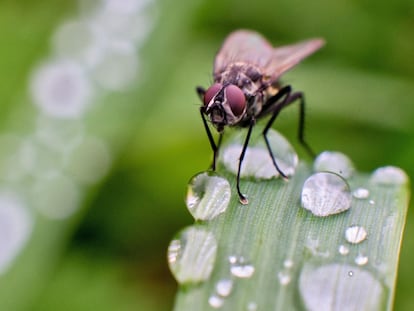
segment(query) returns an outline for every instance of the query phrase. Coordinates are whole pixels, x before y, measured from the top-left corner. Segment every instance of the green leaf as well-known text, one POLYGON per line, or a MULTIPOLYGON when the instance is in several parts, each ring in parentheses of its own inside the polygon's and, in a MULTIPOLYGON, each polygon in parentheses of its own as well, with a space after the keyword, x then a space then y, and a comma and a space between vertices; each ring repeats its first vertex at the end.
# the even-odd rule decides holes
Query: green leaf
MULTIPOLYGON (((407 176, 402 170, 392 167, 381 168, 370 174, 354 172, 350 166, 347 172, 342 165, 347 162, 336 159, 323 165, 315 163, 315 168, 333 171, 332 175, 345 183, 351 202, 348 210, 324 217, 319 217, 302 208, 301 197, 305 181, 316 172, 305 163, 300 163, 292 177, 287 182, 279 178, 257 180, 252 178, 241 180, 241 190, 249 196, 249 205, 240 205, 236 191, 236 177, 222 166, 218 170, 219 175, 228 180, 231 186, 232 196, 226 211, 218 216, 198 221, 197 225, 184 231, 174 240, 175 252, 173 258, 169 257, 170 265, 182 259, 181 255, 185 252, 186 261, 180 270, 193 269, 198 266, 205 272, 205 265, 201 259, 203 254, 212 255, 207 249, 218 247, 211 275, 202 282, 199 278, 193 281, 187 276, 181 283, 176 297, 175 310, 207 310, 214 308, 225 310, 342 310, 346 303, 347 310, 392 310, 400 246, 407 210, 409 193, 407 176), (189 238, 193 231, 200 236, 209 236, 198 241, 194 234, 189 238), (216 238, 217 246, 212 245, 212 236, 216 238), (187 258, 196 258, 193 263, 187 258), (346 179, 337 175, 343 173, 346 179)), ((329 185, 322 184, 320 188, 324 191, 316 204, 335 203, 335 192, 328 189, 329 185)), ((209 185, 204 193, 197 187, 200 201, 191 199, 206 209, 205 205, 217 191, 211 190, 209 185)), ((311 194, 317 196, 320 189, 315 189, 311 194)), ((194 197, 194 191, 189 190, 190 195, 194 197)), ((175 275, 181 271, 172 270, 175 275)), ((193 180, 189 187, 195 186, 193 180)), ((329 204, 323 208, 330 208, 329 204)))

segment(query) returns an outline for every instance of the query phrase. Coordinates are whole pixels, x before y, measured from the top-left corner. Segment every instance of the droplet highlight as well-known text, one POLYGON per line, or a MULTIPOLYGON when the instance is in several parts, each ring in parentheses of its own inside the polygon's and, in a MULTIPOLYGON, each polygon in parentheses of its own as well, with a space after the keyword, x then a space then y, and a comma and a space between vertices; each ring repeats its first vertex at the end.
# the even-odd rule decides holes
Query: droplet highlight
POLYGON ((167 255, 169 267, 176 280, 180 283, 198 283, 206 280, 209 278, 214 266, 217 250, 217 243, 213 234, 206 230, 195 227, 190 227, 180 232, 177 238, 172 240, 168 248, 168 255, 167 255))
POLYGON ((386 166, 384 167, 378 168, 378 169, 374 171, 370 179, 371 182, 375 184, 390 185, 397 185, 406 184, 408 181, 408 177, 406 173, 400 168, 392 166, 386 166))
POLYGON ((314 162, 314 171, 319 172, 324 172, 324 171, 336 173, 344 178, 348 178, 351 177, 354 171, 354 166, 351 160, 345 155, 343 153, 331 151, 325 151, 318 155, 314 162))
POLYGON ((326 172, 319 172, 321 173, 316 173, 309 177, 305 182, 302 189, 301 198, 302 207, 312 212, 315 216, 324 217, 340 213, 348 210, 351 206, 352 197, 349 186, 345 180, 337 174, 326 172))
POLYGON ((367 235, 367 233, 364 227, 355 225, 347 228, 345 232, 345 237, 348 242, 352 244, 356 244, 360 243, 366 239, 367 235))
MULTIPOLYGON (((278 170, 276 170, 262 136, 252 139, 246 151, 241 170, 241 177, 251 177, 259 179, 270 179, 279 176, 278 170)), ((270 129, 267 136, 277 164, 283 173, 288 176, 292 176, 294 173, 298 164, 298 157, 295 151, 288 141, 280 133, 270 129)), ((229 139, 230 143, 224 146, 219 157, 219 161, 224 165, 226 169, 234 174, 237 174, 240 154, 241 154, 245 137, 239 133, 229 139)))
POLYGON ((349 310, 381 310, 380 306, 382 302, 383 288, 380 282, 369 272, 350 265, 333 264, 316 267, 305 267, 300 274, 299 283, 299 288, 301 297, 305 306, 306 310, 328 311, 337 310, 337 311, 344 310, 344 306, 349 310))
POLYGON ((189 183, 186 198, 186 204, 189 211, 196 220, 210 220, 225 212, 227 209, 230 201, 231 193, 231 188, 229 182, 224 178, 219 176, 215 173, 211 172, 203 172, 193 177, 189 183))

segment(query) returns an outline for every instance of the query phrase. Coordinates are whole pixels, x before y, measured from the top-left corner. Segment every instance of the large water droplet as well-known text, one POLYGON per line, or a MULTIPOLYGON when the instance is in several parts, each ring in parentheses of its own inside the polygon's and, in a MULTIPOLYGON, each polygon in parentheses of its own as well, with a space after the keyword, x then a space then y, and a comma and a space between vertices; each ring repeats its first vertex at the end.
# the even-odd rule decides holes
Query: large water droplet
POLYGON ((351 177, 354 171, 353 163, 351 161, 347 156, 339 152, 325 151, 320 154, 315 160, 314 165, 314 170, 318 172, 326 171, 335 173, 342 176, 342 177, 347 178, 351 177))
POLYGON ((190 227, 180 232, 176 239, 172 240, 168 248, 168 262, 171 272, 179 283, 196 283, 201 282, 209 278, 214 266, 217 250, 217 243, 213 234, 206 230, 195 227, 190 227))
POLYGON ((299 289, 304 305, 307 310, 328 311, 358 310, 381 310, 380 306, 382 302, 383 289, 380 282, 369 272, 353 266, 337 264, 331 264, 315 268, 305 267, 302 271, 299 280, 299 289))
POLYGON ((345 180, 337 174, 326 172, 320 172, 312 175, 306 180, 302 189, 301 199, 302 205, 304 208, 310 211, 316 216, 324 217, 345 211, 351 207, 352 197, 349 186, 345 180))
MULTIPOLYGON (((264 141, 263 137, 258 137, 250 142, 248 147, 242 164, 241 177, 252 177, 260 179, 270 179, 280 175, 276 170, 264 141)), ((267 136, 278 166, 285 175, 290 176, 294 174, 298 162, 298 158, 296 152, 286 139, 276 131, 270 130, 267 136)), ((239 159, 242 149, 245 137, 238 132, 235 136, 229 139, 230 143, 222 148, 221 154, 219 159, 230 172, 237 174, 238 169, 239 159)))
POLYGON ((203 172, 193 177, 190 182, 187 190, 186 203, 189 211, 196 220, 210 220, 225 212, 229 204, 231 193, 231 188, 229 183, 225 178, 221 177, 214 173, 210 172, 203 172))
POLYGON ((370 180, 371 182, 376 184, 391 185, 396 185, 405 184, 408 182, 408 178, 406 173, 401 169, 397 167, 391 166, 387 166, 385 167, 379 168, 373 172, 373 173, 370 180))
POLYGON ((345 237, 348 242, 353 244, 357 244, 361 242, 366 239, 367 235, 367 233, 364 227, 355 225, 347 228, 345 232, 345 237))
POLYGON ((75 62, 67 61, 57 61, 45 64, 43 66, 36 69, 31 80, 31 91, 35 104, 47 115, 60 118, 78 118, 82 116, 86 108, 90 103, 90 99, 92 91, 90 83, 83 68, 75 62))

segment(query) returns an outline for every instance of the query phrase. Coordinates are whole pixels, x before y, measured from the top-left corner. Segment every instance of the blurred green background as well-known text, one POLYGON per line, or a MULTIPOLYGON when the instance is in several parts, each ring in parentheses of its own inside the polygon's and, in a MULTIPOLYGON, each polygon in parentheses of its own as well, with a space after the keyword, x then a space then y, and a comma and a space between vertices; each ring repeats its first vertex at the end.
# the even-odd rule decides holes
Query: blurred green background
MULTIPOLYGON (((96 185, 84 189, 84 198, 81 211, 69 219, 56 221, 38 219, 29 242, 6 274, 0 276, 0 310, 171 310, 177 285, 167 269, 166 249, 170 240, 179 229, 193 222, 183 202, 187 182, 194 174, 207 168, 211 158, 211 151, 198 113, 199 101, 193 88, 198 85, 206 87, 210 84, 213 58, 224 37, 233 29, 248 28, 259 31, 274 44, 285 44, 311 37, 324 37, 328 43, 324 48, 282 78, 296 90, 305 91, 307 102, 307 138, 315 150, 338 150, 348 155, 360 171, 369 172, 380 166, 391 164, 403 168, 409 176, 414 176, 414 4, 413 0, 382 1, 364 0, 342 1, 258 0, 249 5, 233 0, 210 0, 180 1, 165 0, 152 3, 153 8, 148 14, 154 21, 153 29, 143 42, 137 56, 140 63, 136 86, 123 91, 102 94, 100 109, 92 109, 83 120, 89 132, 107 141, 113 156, 112 166, 106 177, 96 185)), ((0 8, 0 129, 5 133, 9 131, 27 134, 32 130, 34 109, 28 98, 28 81, 34 66, 50 54, 50 39, 56 29, 67 19, 77 17, 83 7, 94 8, 100 2, 91 0, 78 2, 42 0, 32 1, 1 0, 0 8)), ((412 281, 414 277, 414 217, 409 213, 402 248, 395 306, 395 310, 413 310, 412 281)), ((293 108, 281 114, 274 127, 289 138, 305 162, 310 160, 296 142, 297 110, 293 108)))

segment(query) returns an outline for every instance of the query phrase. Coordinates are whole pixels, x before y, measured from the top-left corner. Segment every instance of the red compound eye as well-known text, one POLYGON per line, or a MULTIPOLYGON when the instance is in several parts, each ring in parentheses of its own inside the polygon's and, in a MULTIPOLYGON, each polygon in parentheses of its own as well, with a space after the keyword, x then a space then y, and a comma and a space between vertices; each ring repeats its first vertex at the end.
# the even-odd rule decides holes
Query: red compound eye
POLYGON ((222 84, 218 83, 216 83, 207 89, 207 90, 204 95, 204 105, 207 106, 213 97, 221 90, 222 86, 222 84))
POLYGON ((238 117, 244 112, 246 105, 246 100, 243 91, 238 87, 234 85, 230 85, 226 87, 225 92, 225 96, 230 107, 234 115, 238 117))

